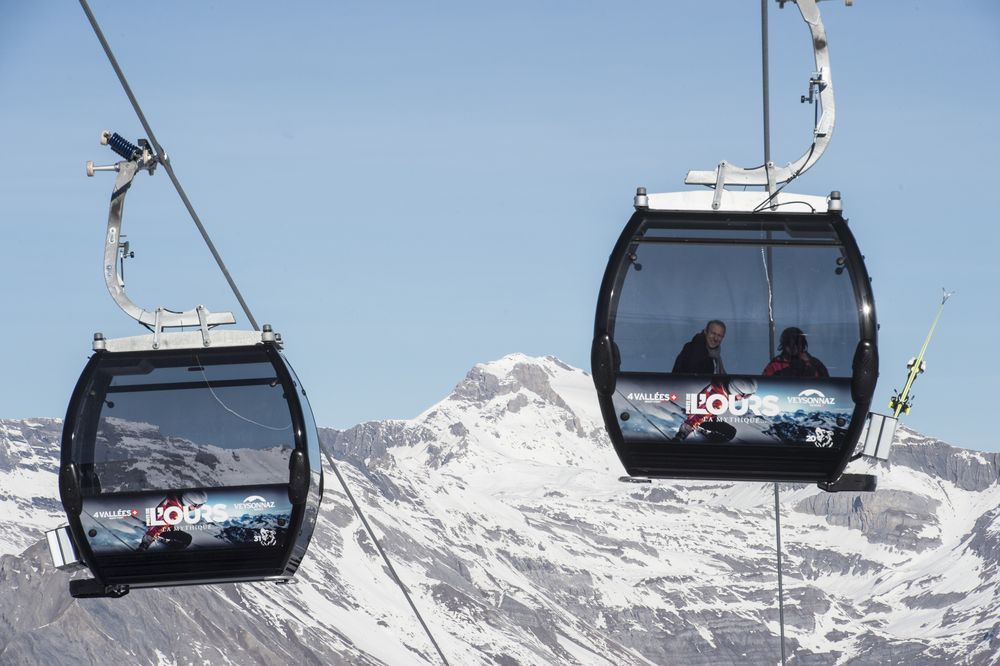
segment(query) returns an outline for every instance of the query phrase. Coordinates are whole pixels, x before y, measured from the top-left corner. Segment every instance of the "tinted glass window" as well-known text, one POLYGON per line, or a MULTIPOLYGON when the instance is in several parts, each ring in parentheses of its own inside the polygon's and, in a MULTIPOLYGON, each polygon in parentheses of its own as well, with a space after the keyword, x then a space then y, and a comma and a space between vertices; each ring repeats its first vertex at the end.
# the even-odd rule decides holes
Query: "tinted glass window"
POLYGON ((293 426, 284 388, 263 349, 228 353, 192 353, 188 356, 166 355, 140 360, 106 356, 91 386, 88 411, 98 418, 81 418, 80 429, 93 428, 93 450, 86 450, 87 436, 80 437, 80 463, 90 462, 104 492, 277 483, 288 483, 288 457, 295 444, 293 426))
POLYGON ((623 265, 616 314, 613 324, 613 338, 621 354, 621 371, 670 373, 678 352, 714 318, 726 323, 726 334, 720 350, 727 373, 760 374, 777 351, 781 333, 787 327, 799 327, 807 336, 809 353, 823 361, 832 377, 851 377, 853 355, 860 335, 859 314, 849 271, 842 265, 842 248, 831 244, 783 245, 758 244, 742 235, 739 244, 684 242, 670 242, 660 236, 658 242, 637 242, 631 249, 635 259, 623 265))

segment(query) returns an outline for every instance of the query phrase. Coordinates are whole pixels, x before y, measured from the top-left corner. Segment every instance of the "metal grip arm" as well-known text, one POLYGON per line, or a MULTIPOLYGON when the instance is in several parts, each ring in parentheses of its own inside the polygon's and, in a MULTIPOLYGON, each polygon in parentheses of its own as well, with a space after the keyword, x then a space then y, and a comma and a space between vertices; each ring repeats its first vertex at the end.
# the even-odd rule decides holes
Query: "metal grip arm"
POLYGON ((124 203, 125 197, 140 166, 137 160, 129 160, 117 163, 117 175, 111 199, 105 244, 103 272, 107 287, 113 299, 126 314, 152 329, 157 335, 163 328, 186 326, 203 327, 235 323, 235 318, 231 312, 212 313, 200 305, 193 309, 183 312, 174 312, 159 308, 154 311, 144 309, 134 303, 125 293, 125 285, 119 270, 118 261, 124 203))
POLYGON ((717 169, 709 171, 689 171, 685 179, 686 184, 717 185, 721 181, 723 185, 747 185, 768 186, 768 170, 777 184, 787 182, 800 175, 816 163, 824 152, 831 138, 835 119, 834 93, 826 33, 815 0, 796 0, 796 5, 810 30, 815 58, 816 72, 810 83, 810 97, 814 88, 818 90, 819 103, 822 111, 813 132, 813 141, 801 157, 784 167, 776 168, 771 164, 749 169, 740 167, 724 161, 717 169))

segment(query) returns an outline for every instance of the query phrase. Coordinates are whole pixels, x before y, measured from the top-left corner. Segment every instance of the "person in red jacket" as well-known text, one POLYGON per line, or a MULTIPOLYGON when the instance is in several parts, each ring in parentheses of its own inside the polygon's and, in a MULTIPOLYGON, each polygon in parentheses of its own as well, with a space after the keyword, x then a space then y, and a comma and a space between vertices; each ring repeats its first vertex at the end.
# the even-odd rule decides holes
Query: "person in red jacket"
POLYGON ((807 352, 808 346, 807 338, 803 331, 796 327, 788 327, 782 331, 779 344, 779 355, 773 358, 769 364, 763 369, 762 375, 769 376, 811 378, 824 378, 829 377, 829 372, 821 361, 807 352))

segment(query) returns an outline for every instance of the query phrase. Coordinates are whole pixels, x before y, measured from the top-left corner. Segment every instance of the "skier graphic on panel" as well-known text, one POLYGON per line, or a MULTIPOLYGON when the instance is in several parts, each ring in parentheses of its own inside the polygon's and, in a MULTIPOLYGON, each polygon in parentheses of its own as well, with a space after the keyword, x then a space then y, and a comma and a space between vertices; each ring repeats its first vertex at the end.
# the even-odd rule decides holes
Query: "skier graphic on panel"
POLYGON ((817 358, 807 353, 808 345, 807 337, 799 327, 788 327, 782 331, 779 343, 779 355, 773 358, 769 364, 763 369, 762 375, 769 376, 811 378, 824 378, 829 377, 829 373, 825 365, 817 358))
MULTIPOLYGON (((149 525, 138 547, 138 551, 146 551, 155 543, 160 542, 170 549, 184 549, 192 543, 192 535, 187 532, 177 529, 164 521, 164 524, 149 525)), ((155 515, 162 516, 170 509, 180 510, 181 514, 193 508, 199 508, 207 502, 207 493, 200 490, 190 490, 179 495, 175 493, 168 494, 153 511, 155 515)))
MULTIPOLYGON (((706 414, 689 414, 678 430, 672 441, 681 442, 696 430, 706 438, 708 442, 720 443, 731 441, 736 435, 736 428, 732 425, 720 420, 716 415, 706 414)), ((699 392, 698 396, 704 396, 705 404, 712 400, 712 396, 720 395, 725 397, 729 403, 735 403, 751 396, 757 391, 757 382, 750 378, 716 378, 707 386, 699 392)))

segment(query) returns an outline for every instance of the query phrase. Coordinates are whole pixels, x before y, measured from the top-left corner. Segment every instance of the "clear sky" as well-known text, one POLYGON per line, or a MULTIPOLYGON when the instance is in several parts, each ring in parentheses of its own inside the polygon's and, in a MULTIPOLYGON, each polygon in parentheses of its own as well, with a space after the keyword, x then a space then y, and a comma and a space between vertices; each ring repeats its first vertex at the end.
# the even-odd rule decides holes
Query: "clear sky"
MULTIPOLYGON (((511 353, 550 354, 588 370, 594 308, 606 258, 629 216, 636 185, 655 191, 679 191, 687 169, 712 169, 722 158, 747 167, 762 162, 759 7, 757 0, 681 2, 220 2, 118 3, 96 0, 91 5, 174 167, 259 321, 282 331, 290 358, 308 389, 320 426, 346 427, 365 420, 412 417, 446 395, 472 365, 511 353)), ((937 330, 907 425, 959 446, 1000 452, 991 419, 998 379, 993 334, 1000 326, 995 160, 1000 151, 1000 5, 994 0, 960 2, 855 0, 820 4, 829 35, 838 117, 829 151, 787 190, 821 195, 838 188, 872 276, 881 326, 879 408, 904 381, 906 360, 917 353, 938 304, 941 286, 957 290, 937 330)), ((1 417, 62 416, 96 330, 113 337, 143 332, 111 301, 99 272, 112 176, 84 177, 85 160, 111 164, 115 156, 96 141, 105 127, 137 139, 142 131, 77 2, 8 2, 0 3, 0 110, 5 136, 0 172, 0 303, 8 341, 0 403, 1 417)), ((144 307, 231 309, 249 327, 164 173, 138 177, 127 202, 124 229, 137 256, 126 265, 129 295, 144 307)), ((798 102, 814 66, 807 30, 795 6, 771 7, 772 157, 780 165, 799 157, 809 143, 813 109, 798 102)))

